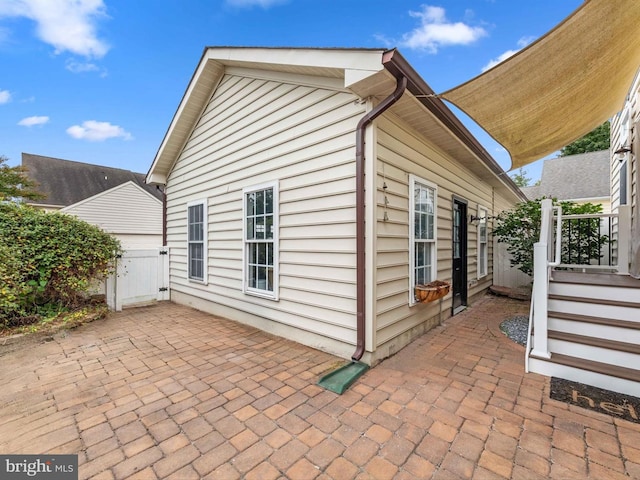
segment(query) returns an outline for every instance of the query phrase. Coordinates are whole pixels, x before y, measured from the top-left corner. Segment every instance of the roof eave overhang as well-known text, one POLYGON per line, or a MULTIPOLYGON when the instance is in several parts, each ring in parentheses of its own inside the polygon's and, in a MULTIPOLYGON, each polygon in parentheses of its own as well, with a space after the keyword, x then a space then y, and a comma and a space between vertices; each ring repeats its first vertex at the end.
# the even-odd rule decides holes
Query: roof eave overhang
POLYGON ((491 174, 493 186, 497 186, 513 195, 516 200, 526 201, 526 196, 493 158, 457 117, 436 94, 398 51, 394 49, 386 52, 383 57, 383 65, 394 77, 401 73, 408 78, 407 91, 411 93, 442 125, 450 131, 457 141, 461 143, 477 160, 479 165, 491 174))
POLYGON ((182 98, 146 177, 146 182, 152 184, 165 184, 172 166, 186 142, 202 112, 212 92, 222 77, 224 68, 220 63, 207 59, 207 51, 205 50, 201 59, 182 98))
POLYGON ((329 71, 343 79, 345 89, 384 69, 380 60, 384 50, 378 49, 254 48, 250 47, 206 47, 183 96, 146 177, 146 182, 153 184, 166 184, 169 173, 192 132, 213 93, 223 76, 227 66, 248 66, 252 68, 267 68, 271 70, 294 71, 302 69, 319 74, 329 71))

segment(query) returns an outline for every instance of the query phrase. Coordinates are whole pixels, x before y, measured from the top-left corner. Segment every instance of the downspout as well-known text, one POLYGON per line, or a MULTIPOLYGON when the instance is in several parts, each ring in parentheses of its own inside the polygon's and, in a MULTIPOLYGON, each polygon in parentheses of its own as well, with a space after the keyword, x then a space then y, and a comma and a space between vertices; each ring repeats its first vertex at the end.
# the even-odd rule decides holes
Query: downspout
POLYGON ((165 190, 166 188, 166 184, 162 190, 158 184, 157 188, 161 191, 162 195, 162 246, 167 246, 167 198, 165 190))
POLYGON ((356 348, 351 360, 358 362, 362 357, 365 350, 365 316, 366 298, 365 279, 365 246, 365 168, 364 164, 365 158, 365 132, 367 127, 380 115, 400 99, 407 86, 407 77, 399 72, 396 77, 397 83, 395 91, 359 120, 356 130, 356 268, 357 296, 356 300, 357 314, 357 341, 356 348))

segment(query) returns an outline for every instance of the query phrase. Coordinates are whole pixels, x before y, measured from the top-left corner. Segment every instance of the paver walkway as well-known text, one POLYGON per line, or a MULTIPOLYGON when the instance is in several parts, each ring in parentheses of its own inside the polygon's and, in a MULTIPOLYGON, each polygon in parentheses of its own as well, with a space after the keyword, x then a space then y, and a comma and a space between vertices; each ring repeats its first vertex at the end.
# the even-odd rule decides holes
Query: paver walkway
POLYGON ((617 479, 640 478, 640 425, 549 399, 549 380, 539 375, 523 373, 523 350, 496 330, 502 318, 529 310, 527 305, 514 300, 486 297, 463 313, 449 320, 364 375, 342 397, 315 385, 320 374, 340 364, 337 358, 229 321, 171 304, 126 311, 92 323, 42 344, 24 345, 12 351, 0 351, 0 453, 78 453, 80 478, 107 479, 279 479, 390 479, 394 478, 481 479, 617 479))

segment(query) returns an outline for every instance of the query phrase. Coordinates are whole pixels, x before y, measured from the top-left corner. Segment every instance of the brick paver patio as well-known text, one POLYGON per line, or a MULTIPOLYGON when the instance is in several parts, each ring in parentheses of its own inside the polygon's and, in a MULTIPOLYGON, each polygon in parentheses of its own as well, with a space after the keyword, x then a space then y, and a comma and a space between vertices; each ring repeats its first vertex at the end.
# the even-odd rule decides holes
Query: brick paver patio
POLYGON ((497 326, 506 316, 529 311, 526 303, 487 296, 466 311, 449 320, 364 375, 342 397, 315 385, 320 374, 341 364, 338 358, 196 310, 167 303, 112 315, 40 344, 25 344, 10 350, 0 347, 0 453, 78 453, 80 478, 105 479, 349 479, 471 478, 484 479, 617 479, 640 478, 640 425, 549 399, 549 380, 536 374, 523 374, 523 349, 499 333, 497 326))

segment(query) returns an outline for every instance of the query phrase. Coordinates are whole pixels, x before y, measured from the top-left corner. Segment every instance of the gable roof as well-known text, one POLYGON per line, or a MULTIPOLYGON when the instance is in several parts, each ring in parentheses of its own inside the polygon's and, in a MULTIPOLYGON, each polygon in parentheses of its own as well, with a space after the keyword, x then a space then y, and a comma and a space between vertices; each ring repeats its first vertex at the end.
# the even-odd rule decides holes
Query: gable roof
POLYGON ((101 192, 93 196, 84 199, 80 201, 62 208, 61 211, 70 211, 87 204, 106 197, 112 196, 113 194, 126 189, 132 189, 138 195, 142 195, 144 199, 161 205, 162 201, 157 196, 150 193, 149 188, 145 189, 137 183, 130 180, 126 182, 101 192))
POLYGON ((406 93, 389 110, 406 121, 437 147, 470 170, 481 179, 516 200, 524 200, 525 196, 510 178, 477 140, 402 56, 397 49, 342 49, 234 47, 206 47, 150 168, 146 178, 149 183, 165 184, 172 169, 201 115, 227 69, 240 68, 289 74, 304 75, 314 79, 329 78, 339 83, 340 88, 350 92, 362 99, 370 98, 377 102, 394 91, 398 78, 403 77, 408 79, 406 93))
POLYGON ((539 186, 523 187, 522 190, 527 196, 531 200, 543 197, 556 198, 560 200, 568 200, 610 197, 610 185, 609 181, 610 171, 610 158, 609 149, 596 152, 592 152, 548 159, 544 161, 539 186))
POLYGON ((145 175, 127 170, 25 153, 22 153, 22 164, 27 170, 28 177, 38 183, 37 189, 45 195, 44 199, 28 202, 32 204, 64 207, 74 204, 128 182, 132 182, 159 200, 162 200, 162 191, 156 187, 145 183, 145 175))

